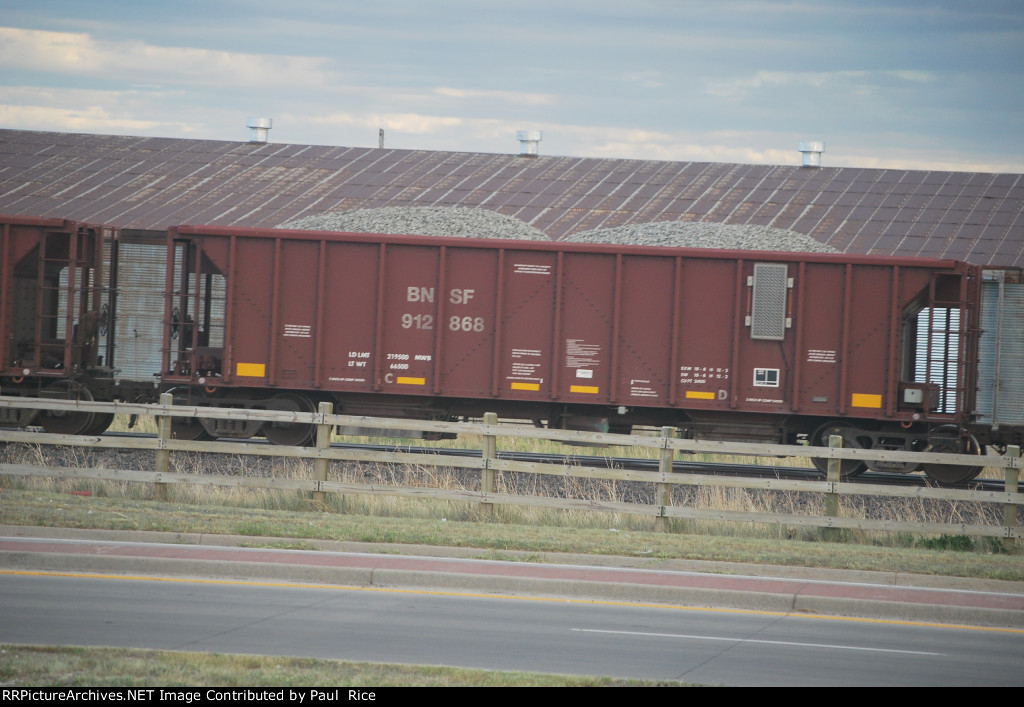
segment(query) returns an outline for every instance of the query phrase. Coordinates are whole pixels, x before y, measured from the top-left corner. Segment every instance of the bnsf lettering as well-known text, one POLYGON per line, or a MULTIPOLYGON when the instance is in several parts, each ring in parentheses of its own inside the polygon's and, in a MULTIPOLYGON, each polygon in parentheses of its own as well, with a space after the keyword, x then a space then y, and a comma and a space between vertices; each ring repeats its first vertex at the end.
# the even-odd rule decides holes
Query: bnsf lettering
POLYGON ((434 288, 420 287, 411 286, 407 288, 407 302, 425 302, 432 303, 434 300, 434 288))
POLYGON ((476 290, 470 289, 451 289, 449 301, 453 304, 467 304, 474 296, 476 290))

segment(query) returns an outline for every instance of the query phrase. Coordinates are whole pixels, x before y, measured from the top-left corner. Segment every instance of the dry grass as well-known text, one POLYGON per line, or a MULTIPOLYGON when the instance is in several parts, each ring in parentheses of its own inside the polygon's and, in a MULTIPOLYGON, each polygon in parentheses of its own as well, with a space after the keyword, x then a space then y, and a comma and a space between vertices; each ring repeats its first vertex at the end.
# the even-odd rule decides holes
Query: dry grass
MULTIPOLYGON (((486 517, 477 503, 380 495, 328 494, 326 502, 315 510, 361 517, 473 523, 486 520, 512 527, 649 533, 654 530, 655 519, 649 516, 520 505, 495 505, 486 517)), ((553 497, 599 503, 655 504, 654 484, 553 475, 497 472, 495 490, 500 494, 553 497)), ((994 504, 871 497, 843 496, 840 513, 851 518, 890 519, 913 522, 1000 525, 1002 508, 994 504)), ((673 488, 672 506, 719 511, 792 515, 824 515, 824 497, 820 494, 680 485, 673 488)), ((479 472, 427 465, 373 464, 331 462, 329 480, 390 487, 477 491, 480 487, 479 472)), ((190 507, 303 513, 311 509, 309 494, 261 488, 199 486, 184 484, 167 486, 167 501, 190 507)), ((188 474, 313 479, 312 461, 245 456, 205 455, 178 452, 171 455, 171 471, 188 474)), ((156 453, 9 444, 3 448, 0 458, 8 462, 81 468, 97 467, 153 470, 156 453)), ((821 540, 821 529, 796 525, 690 519, 670 519, 669 531, 689 536, 746 538, 756 540, 821 540)), ((151 484, 28 477, 8 477, 8 489, 63 494, 85 491, 95 497, 135 501, 148 500, 153 492, 151 484)), ((843 539, 869 546, 912 547, 954 547, 1003 553, 1007 547, 998 540, 861 531, 842 531, 843 539)), ((590 456, 657 458, 657 448, 570 448, 551 441, 501 437, 499 449, 543 453, 575 453, 590 456)), ((339 441, 384 444, 480 449, 482 438, 469 434, 458 439, 432 442, 423 440, 335 437, 339 441)), ((807 459, 766 458, 756 461, 771 466, 810 466, 807 459)), ((696 462, 743 463, 749 458, 702 455, 691 455, 696 462)), ((142 418, 134 431, 154 431, 153 420, 142 418)), ((119 416, 112 429, 128 430, 127 418, 119 416)), ((420 538, 405 542, 432 542, 436 540, 420 538)), ((568 547, 564 551, 595 551, 568 547)), ((392 529, 383 534, 393 538, 392 529)))
MULTIPOLYGON (((654 504, 653 484, 562 476, 499 472, 496 476, 496 491, 501 494, 555 497, 593 502, 654 504)), ((725 511, 795 515, 822 515, 825 503, 821 494, 679 485, 673 489, 673 506, 725 511)), ((1002 510, 996 504, 843 496, 842 514, 856 518, 888 518, 914 522, 1000 524, 1002 510)), ((370 464, 331 462, 329 479, 376 486, 477 491, 480 487, 479 472, 426 465, 370 464)), ((481 505, 474 503, 388 496, 328 494, 324 511, 363 516, 473 522, 481 519, 481 505)), ((647 532, 654 530, 653 517, 519 505, 497 505, 488 520, 519 526, 647 532)), ((226 487, 215 488, 183 484, 169 486, 169 501, 190 506, 302 512, 310 508, 308 494, 260 488, 226 487)), ((188 474, 313 479, 312 461, 245 456, 205 455, 178 452, 171 455, 171 471, 188 474)), ((99 467, 150 470, 155 462, 155 453, 13 444, 4 447, 1 457, 7 462, 80 468, 99 467)), ((796 526, 686 519, 670 520, 670 530, 682 534, 749 538, 819 540, 820 529, 796 526)), ((97 497, 144 500, 151 496, 151 484, 10 476, 7 488, 58 493, 87 492, 97 497)), ((905 547, 920 540, 904 534, 848 531, 844 536, 859 543, 905 547)), ((542 441, 518 440, 524 451, 541 452, 566 449, 560 445, 542 441)), ((436 446, 480 447, 479 437, 432 443, 436 446)), ((597 450, 589 447, 585 453, 629 456, 631 449, 597 450)), ((998 541, 972 542, 974 547, 1000 550, 998 541)), ((788 460, 772 459, 764 460, 773 467, 788 460)), ((789 460, 796 466, 805 460, 789 460)))

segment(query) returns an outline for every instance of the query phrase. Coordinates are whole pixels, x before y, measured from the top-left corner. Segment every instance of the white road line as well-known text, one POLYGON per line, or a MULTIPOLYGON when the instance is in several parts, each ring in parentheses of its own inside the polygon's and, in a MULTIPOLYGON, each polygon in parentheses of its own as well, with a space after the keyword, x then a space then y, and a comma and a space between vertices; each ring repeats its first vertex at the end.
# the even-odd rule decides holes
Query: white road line
POLYGON ((931 656, 939 656, 946 655, 941 653, 905 650, 810 643, 765 640, 679 634, 671 634, 647 632, 638 632, 577 628, 573 628, 572 631, 582 632, 653 637, 715 641, 723 641, 737 643, 751 643, 786 646, 821 648, 874 652, 894 653, 931 656))

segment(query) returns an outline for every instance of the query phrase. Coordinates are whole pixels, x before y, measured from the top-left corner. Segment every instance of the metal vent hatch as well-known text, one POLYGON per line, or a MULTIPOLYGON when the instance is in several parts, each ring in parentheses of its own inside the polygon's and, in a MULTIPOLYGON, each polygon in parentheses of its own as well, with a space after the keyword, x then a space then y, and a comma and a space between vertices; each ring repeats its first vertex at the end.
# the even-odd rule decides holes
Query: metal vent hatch
POLYGON ((784 339, 786 329, 789 325, 787 318, 787 296, 790 283, 788 276, 788 266, 784 264, 764 263, 755 263, 752 281, 752 302, 750 326, 751 330, 750 334, 752 339, 775 340, 784 339))

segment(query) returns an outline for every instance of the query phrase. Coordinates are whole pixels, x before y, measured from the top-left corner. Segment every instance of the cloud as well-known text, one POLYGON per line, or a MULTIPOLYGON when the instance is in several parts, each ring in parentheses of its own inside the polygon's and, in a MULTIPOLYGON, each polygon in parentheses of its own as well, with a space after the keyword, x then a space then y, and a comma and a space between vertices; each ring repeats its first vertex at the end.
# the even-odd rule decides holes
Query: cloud
POLYGON ((641 71, 623 74, 620 78, 624 82, 638 85, 644 88, 655 89, 664 88, 666 84, 664 80, 664 75, 661 71, 651 70, 641 71))
POLYGON ((134 120, 121 117, 112 114, 100 106, 88 106, 77 109, 58 109, 42 106, 20 105, 16 106, 0 104, 0 124, 15 126, 29 126, 37 130, 50 130, 64 132, 84 132, 101 133, 120 132, 131 134, 146 133, 157 129, 170 130, 187 129, 186 125, 149 120, 134 120))
POLYGON ((730 99, 740 99, 763 89, 786 88, 797 88, 830 89, 867 93, 871 92, 873 87, 885 83, 892 83, 893 78, 901 82, 926 83, 936 81, 937 77, 932 72, 907 70, 803 72, 760 70, 751 75, 727 79, 719 78, 705 81, 705 93, 715 96, 730 99))
MULTIPOLYGON (((132 91, 100 91, 53 88, 47 89, 23 87, 0 87, 0 124, 6 127, 37 130, 49 130, 63 132, 80 132, 136 134, 183 134, 196 131, 199 127, 195 122, 158 119, 153 115, 171 115, 171 112, 137 111, 137 104, 150 102, 162 94, 132 91)), ((163 93, 162 100, 172 101, 175 96, 163 93)))
MULTIPOLYGON (((568 135, 572 142, 569 154, 612 158, 752 164, 799 165, 802 159, 797 147, 802 135, 769 131, 654 131, 584 126, 550 125, 545 127, 545 137, 551 143, 561 143, 568 135)), ((866 168, 1010 173, 1021 172, 1021 162, 1017 156, 994 153, 981 153, 924 145, 895 149, 888 147, 881 149, 876 144, 831 144, 826 140, 826 152, 822 157, 823 166, 861 167, 866 168)), ((898 136, 890 142, 900 143, 898 136)))
POLYGON ((365 113, 334 113, 320 116, 291 116, 295 120, 321 126, 380 128, 401 133, 424 135, 462 126, 468 121, 460 117, 448 116, 436 116, 412 113, 387 113, 383 114, 365 113))
POLYGON ((482 99, 520 105, 551 105, 557 103, 558 99, 554 96, 549 94, 491 90, 475 90, 440 87, 434 90, 437 95, 455 98, 482 99))
POLYGON ((116 41, 96 40, 89 34, 34 30, 0 27, 0 67, 9 72, 17 70, 112 80, 195 86, 226 85, 248 87, 320 88, 332 85, 339 78, 326 67, 327 60, 323 58, 242 53, 183 47, 159 46, 136 40, 116 41))

